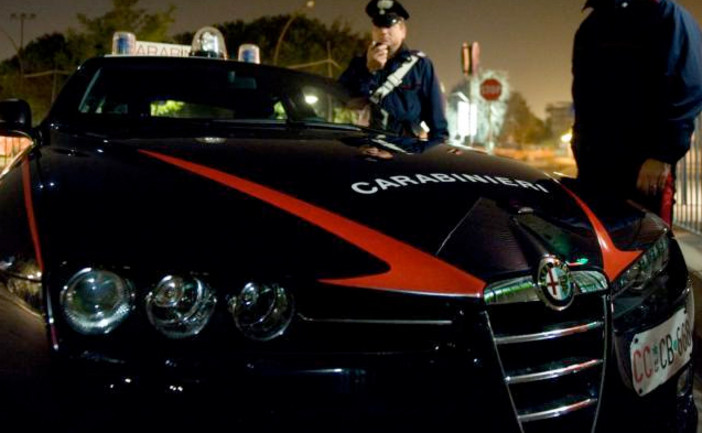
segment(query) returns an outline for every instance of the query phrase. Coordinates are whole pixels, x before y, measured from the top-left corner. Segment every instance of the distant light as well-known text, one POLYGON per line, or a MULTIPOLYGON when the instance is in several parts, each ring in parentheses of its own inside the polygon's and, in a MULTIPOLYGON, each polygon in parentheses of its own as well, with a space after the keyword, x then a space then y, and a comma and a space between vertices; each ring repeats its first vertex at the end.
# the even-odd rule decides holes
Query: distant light
POLYGON ((315 95, 305 95, 305 102, 310 105, 313 105, 319 102, 319 98, 315 95))
POLYGON ((572 132, 568 132, 568 133, 562 135, 560 139, 562 143, 570 143, 572 140, 573 136, 572 132))

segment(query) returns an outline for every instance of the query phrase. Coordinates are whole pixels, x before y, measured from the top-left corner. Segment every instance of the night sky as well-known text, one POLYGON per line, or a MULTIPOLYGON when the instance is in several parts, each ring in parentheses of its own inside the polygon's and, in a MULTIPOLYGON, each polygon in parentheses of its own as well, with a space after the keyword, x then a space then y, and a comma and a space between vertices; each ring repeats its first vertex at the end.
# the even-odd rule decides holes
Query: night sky
MULTIPOLYGON (((435 63, 440 79, 448 90, 461 81, 460 62, 460 48, 463 41, 478 41, 481 46, 481 67, 506 71, 513 89, 522 93, 537 116, 544 117, 545 104, 570 100, 570 61, 573 35, 586 13, 581 11, 584 0, 402 0, 403 4, 411 15, 408 25, 408 42, 411 47, 423 50, 435 63)), ((176 21, 172 27, 172 32, 193 31, 202 26, 241 19, 247 21, 261 16, 290 13, 304 4, 304 0, 141 0, 138 5, 150 11, 164 10, 168 3, 176 6, 176 21)), ((111 0, 0 0, 0 27, 19 43, 20 35, 19 21, 10 19, 11 13, 36 13, 36 19, 25 22, 24 41, 28 41, 45 33, 64 30, 69 27, 78 28, 76 14, 83 13, 91 17, 100 16, 111 8, 111 0)), ((309 16, 330 24, 336 17, 345 20, 357 31, 369 31, 370 23, 364 12, 365 0, 316 0, 316 6, 307 12, 309 16)), ((702 0, 679 0, 698 20, 702 23, 702 0)), ((6 35, 0 32, 0 60, 14 55, 14 50, 6 35)), ((236 47, 228 47, 233 53, 236 47)))

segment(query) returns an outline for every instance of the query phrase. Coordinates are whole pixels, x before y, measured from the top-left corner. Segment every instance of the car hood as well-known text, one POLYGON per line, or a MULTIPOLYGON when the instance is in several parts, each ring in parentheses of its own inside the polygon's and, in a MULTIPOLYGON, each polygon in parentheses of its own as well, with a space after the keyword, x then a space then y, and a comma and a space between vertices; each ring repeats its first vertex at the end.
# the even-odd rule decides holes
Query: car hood
MULTIPOLYGON (((79 266, 117 266, 158 269, 173 272, 222 272, 271 277, 277 275, 364 287, 477 295, 487 282, 533 270, 544 255, 554 255, 567 262, 602 268, 603 260, 592 217, 566 187, 543 173, 516 162, 471 151, 413 141, 390 141, 350 132, 278 133, 238 136, 109 139, 102 136, 74 135, 51 130, 50 145, 41 147, 37 165, 42 186, 36 199, 46 262, 79 266)), ((632 234, 642 218, 643 213, 619 230, 618 242, 633 244, 632 234)))

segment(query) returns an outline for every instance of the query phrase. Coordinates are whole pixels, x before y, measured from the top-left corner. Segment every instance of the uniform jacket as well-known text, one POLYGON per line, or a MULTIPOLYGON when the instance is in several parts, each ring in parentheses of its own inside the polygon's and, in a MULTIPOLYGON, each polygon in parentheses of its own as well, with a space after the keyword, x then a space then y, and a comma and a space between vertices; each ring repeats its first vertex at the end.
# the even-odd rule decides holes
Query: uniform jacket
MULTIPOLYGON (((384 128, 381 123, 382 115, 380 109, 372 104, 371 119, 371 127, 380 129, 385 129, 403 135, 407 135, 418 130, 420 124, 423 120, 430 129, 429 138, 434 139, 444 138, 448 136, 447 125, 444 109, 444 100, 432 62, 419 52, 420 57, 418 61, 404 77, 401 84, 396 88, 380 102, 380 106, 389 113, 388 125, 384 128)), ((379 86, 383 84, 388 76, 393 72, 416 51, 411 51, 403 44, 397 54, 391 58, 383 69, 372 75, 367 68, 365 55, 354 58, 339 80, 350 92, 355 97, 370 97, 379 86)))
POLYGON ((590 0, 585 6, 594 8, 576 32, 573 55, 573 95, 575 107, 574 148, 579 170, 616 175, 635 183, 641 163, 650 158, 674 164, 689 150, 691 134, 694 130, 694 120, 702 107, 702 40, 697 23, 689 13, 670 0, 590 0))

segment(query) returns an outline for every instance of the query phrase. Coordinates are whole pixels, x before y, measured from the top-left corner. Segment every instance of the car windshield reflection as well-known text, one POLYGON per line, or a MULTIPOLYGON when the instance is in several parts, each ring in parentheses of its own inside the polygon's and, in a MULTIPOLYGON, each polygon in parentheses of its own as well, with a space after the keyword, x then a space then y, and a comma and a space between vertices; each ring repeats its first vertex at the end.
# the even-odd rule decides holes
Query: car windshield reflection
POLYGON ((79 98, 69 101, 58 101, 64 117, 69 113, 74 120, 118 121, 122 119, 160 119, 238 121, 261 121, 265 124, 284 124, 291 121, 315 124, 348 125, 362 125, 362 111, 350 104, 343 89, 328 79, 276 68, 255 67, 243 63, 190 59, 154 59, 147 64, 122 58, 116 62, 108 58, 99 63, 84 67, 77 82, 79 98))

